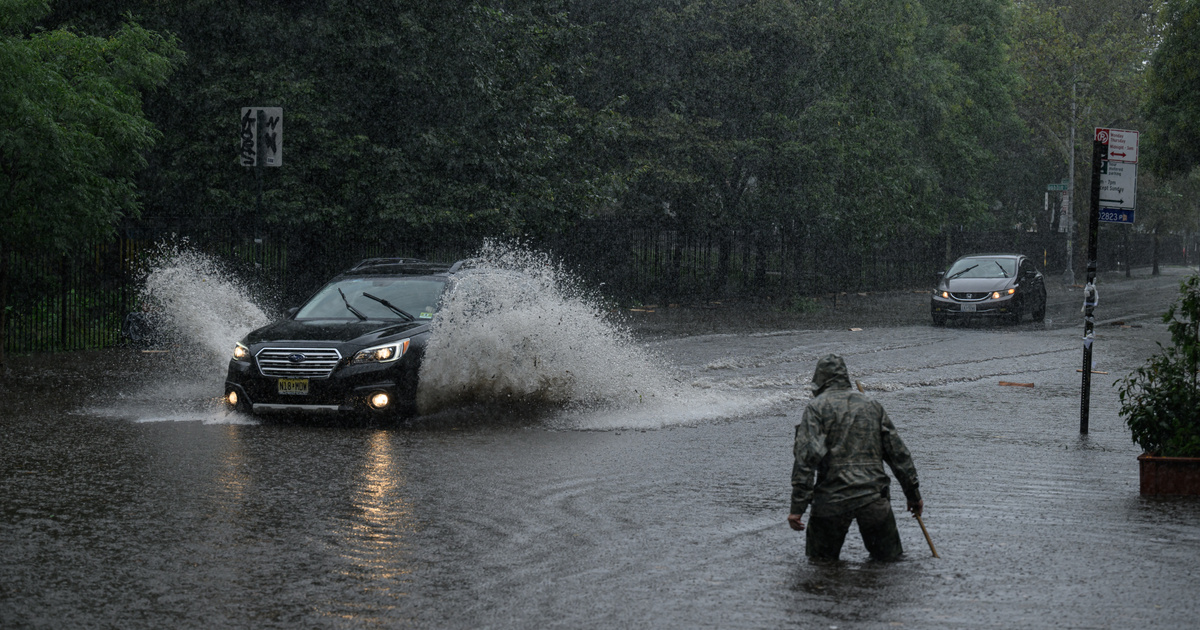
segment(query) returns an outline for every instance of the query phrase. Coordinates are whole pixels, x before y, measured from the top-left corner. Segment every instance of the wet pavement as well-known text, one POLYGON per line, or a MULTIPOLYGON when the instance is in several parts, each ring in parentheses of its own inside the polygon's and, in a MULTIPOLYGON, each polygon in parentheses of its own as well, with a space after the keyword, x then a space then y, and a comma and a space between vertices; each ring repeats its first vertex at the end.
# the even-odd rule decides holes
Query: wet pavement
POLYGON ((1119 416, 1115 382, 1170 338, 1158 316, 1174 298, 1182 270, 1102 280, 1095 363, 1089 433, 1080 436, 1081 292, 1054 286, 1047 324, 929 326, 925 294, 850 295, 814 314, 798 316, 737 308, 667 309, 633 315, 636 339, 679 387, 656 398, 597 411, 585 406, 523 408, 496 401, 445 411, 396 428, 261 423, 220 409, 220 370, 197 370, 197 358, 179 349, 149 354, 126 350, 17 358, 0 413, 0 628, 112 627, 765 628, 1188 628, 1200 617, 1200 499, 1140 497, 1135 447, 1119 416), (803 392, 818 355, 843 353, 854 377, 887 408, 914 456, 926 504, 925 521, 941 559, 932 558, 915 520, 898 517, 907 558, 897 563, 872 563, 853 532, 836 565, 810 564, 803 555, 803 537, 786 526, 792 433, 808 396, 803 392))

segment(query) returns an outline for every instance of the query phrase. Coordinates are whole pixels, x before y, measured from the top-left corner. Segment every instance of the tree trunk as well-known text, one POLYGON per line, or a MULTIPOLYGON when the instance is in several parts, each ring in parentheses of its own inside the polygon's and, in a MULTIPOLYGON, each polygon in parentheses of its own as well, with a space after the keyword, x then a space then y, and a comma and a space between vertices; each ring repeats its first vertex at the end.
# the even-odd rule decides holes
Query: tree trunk
POLYGON ((718 255, 718 279, 717 286, 723 294, 728 286, 731 264, 731 251, 733 244, 732 237, 728 228, 720 231, 718 239, 719 254, 718 255))
POLYGON ((1132 256, 1132 237, 1131 230, 1127 229, 1123 230, 1124 236, 1124 250, 1125 274, 1127 278, 1131 278, 1132 256))
POLYGON ((1152 263, 1152 275, 1156 276, 1160 275, 1159 260, 1159 236, 1157 228, 1153 232, 1152 263))
POLYGON ((0 244, 0 384, 5 378, 8 371, 5 354, 5 348, 7 337, 7 320, 9 293, 9 249, 0 244))

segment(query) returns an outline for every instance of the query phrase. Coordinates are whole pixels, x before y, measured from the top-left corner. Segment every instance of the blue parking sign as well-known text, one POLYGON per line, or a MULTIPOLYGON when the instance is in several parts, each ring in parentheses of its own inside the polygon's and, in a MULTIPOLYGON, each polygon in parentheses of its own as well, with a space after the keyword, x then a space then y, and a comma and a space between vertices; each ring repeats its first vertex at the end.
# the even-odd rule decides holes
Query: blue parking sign
POLYGON ((1111 208, 1105 208, 1101 207, 1099 213, 1099 219, 1101 222, 1120 223, 1133 224, 1135 211, 1131 209, 1111 208))

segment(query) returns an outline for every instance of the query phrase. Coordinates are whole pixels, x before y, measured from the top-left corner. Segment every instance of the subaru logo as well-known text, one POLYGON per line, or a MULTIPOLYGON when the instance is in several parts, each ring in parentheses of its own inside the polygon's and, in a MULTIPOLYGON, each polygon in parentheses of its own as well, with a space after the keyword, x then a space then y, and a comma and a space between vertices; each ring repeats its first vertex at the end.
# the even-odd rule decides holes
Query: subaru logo
POLYGON ((305 362, 307 358, 305 354, 299 353, 294 353, 287 356, 287 361, 294 363, 300 363, 305 362))

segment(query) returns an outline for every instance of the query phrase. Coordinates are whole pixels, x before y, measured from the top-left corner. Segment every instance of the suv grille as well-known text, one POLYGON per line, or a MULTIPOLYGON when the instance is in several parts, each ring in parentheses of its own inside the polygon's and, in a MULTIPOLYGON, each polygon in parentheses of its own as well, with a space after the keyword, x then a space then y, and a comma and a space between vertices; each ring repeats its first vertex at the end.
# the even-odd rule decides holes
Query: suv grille
POLYGON ((329 377, 341 358, 340 352, 333 348, 264 348, 256 356, 261 373, 265 376, 295 378, 314 378, 319 379, 329 377))

